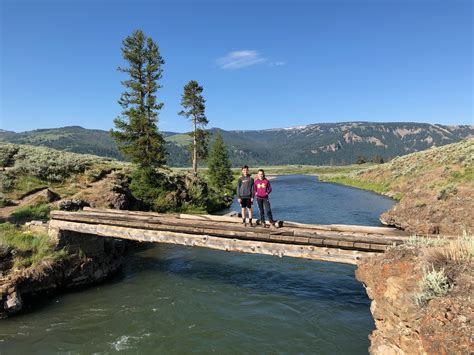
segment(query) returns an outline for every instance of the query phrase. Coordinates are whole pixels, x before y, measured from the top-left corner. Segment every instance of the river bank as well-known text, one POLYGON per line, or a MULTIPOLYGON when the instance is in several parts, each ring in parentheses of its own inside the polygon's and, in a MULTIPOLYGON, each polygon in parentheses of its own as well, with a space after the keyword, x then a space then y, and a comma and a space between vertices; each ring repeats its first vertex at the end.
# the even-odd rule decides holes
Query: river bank
POLYGON ((39 297, 53 294, 70 289, 79 289, 100 283, 114 275, 119 271, 124 263, 127 247, 131 242, 86 235, 70 237, 66 234, 60 240, 51 240, 47 234, 48 223, 19 228, 11 225, 2 225, 1 229, 0 282, 0 319, 17 313, 34 304, 34 300, 39 297), (17 239, 9 243, 5 241, 6 237, 17 239), (37 247, 42 244, 41 249, 37 247))
POLYGON ((371 302, 371 310, 375 321, 376 329, 369 336, 371 342, 370 353, 379 355, 398 354, 471 354, 473 348, 472 327, 474 323, 474 309, 472 298, 474 287, 474 242, 470 234, 454 240, 438 240, 431 245, 422 239, 414 240, 407 244, 390 250, 383 254, 361 261, 356 271, 356 278, 363 283, 371 302))
POLYGON ((381 215, 380 219, 382 223, 400 228, 416 234, 460 235, 465 231, 474 231, 474 225, 474 161, 474 139, 471 138, 461 142, 427 150, 395 158, 389 162, 363 170, 329 176, 320 175, 320 181, 337 183, 373 191, 395 199, 399 201, 393 208, 381 215))

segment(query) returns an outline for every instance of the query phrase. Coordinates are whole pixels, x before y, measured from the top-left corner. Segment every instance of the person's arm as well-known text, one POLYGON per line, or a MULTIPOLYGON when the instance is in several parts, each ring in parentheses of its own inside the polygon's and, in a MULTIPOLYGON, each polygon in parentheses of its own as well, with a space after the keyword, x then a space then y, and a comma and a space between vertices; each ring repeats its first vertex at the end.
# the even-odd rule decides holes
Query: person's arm
POLYGON ((240 192, 241 184, 242 182, 240 178, 238 180, 237 187, 236 196, 237 194, 237 198, 240 202, 241 197, 240 196, 240 192))
POLYGON ((253 196, 255 196, 257 192, 257 186, 254 181, 253 190, 253 196))
MULTIPOLYGON (((255 186, 254 181, 253 177, 252 179, 251 177, 251 186, 250 191, 254 191, 255 186)), ((251 202, 253 202, 254 198, 254 194, 252 194, 251 197, 251 202)))
POLYGON ((267 183, 267 194, 270 194, 272 192, 272 188, 269 180, 267 183))

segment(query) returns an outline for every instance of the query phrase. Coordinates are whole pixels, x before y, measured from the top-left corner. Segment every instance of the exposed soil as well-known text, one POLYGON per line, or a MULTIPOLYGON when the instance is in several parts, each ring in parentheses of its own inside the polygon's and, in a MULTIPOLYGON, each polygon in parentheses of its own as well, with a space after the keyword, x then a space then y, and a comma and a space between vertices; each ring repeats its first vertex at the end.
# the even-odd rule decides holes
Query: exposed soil
POLYGON ((449 277, 452 288, 446 296, 433 299, 424 307, 418 306, 415 302, 415 296, 420 290, 420 281, 423 276, 423 268, 430 264, 429 249, 417 249, 403 246, 392 249, 383 254, 362 261, 356 272, 357 279, 363 283, 369 297, 372 301, 371 310, 376 324, 376 328, 369 337, 371 341, 370 353, 383 355, 390 354, 471 354, 474 348, 472 328, 474 321, 474 305, 472 300, 474 280, 474 265, 458 265, 450 263, 444 265, 449 271, 449 277))
POLYGON ((0 208, 0 221, 6 221, 10 218, 13 211, 21 207, 35 203, 35 201, 43 200, 47 202, 53 202, 55 199, 52 197, 54 193, 46 187, 28 194, 27 194, 18 200, 11 200, 11 206, 0 208))

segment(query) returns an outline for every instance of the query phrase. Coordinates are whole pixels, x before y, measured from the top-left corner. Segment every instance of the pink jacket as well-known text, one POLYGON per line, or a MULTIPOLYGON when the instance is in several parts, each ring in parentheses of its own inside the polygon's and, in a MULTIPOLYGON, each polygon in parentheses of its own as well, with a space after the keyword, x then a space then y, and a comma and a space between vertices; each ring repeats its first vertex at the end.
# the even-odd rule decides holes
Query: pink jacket
POLYGON ((255 194, 257 198, 267 198, 270 193, 271 193, 272 189, 270 182, 265 178, 261 180, 259 179, 254 180, 254 194, 255 194))

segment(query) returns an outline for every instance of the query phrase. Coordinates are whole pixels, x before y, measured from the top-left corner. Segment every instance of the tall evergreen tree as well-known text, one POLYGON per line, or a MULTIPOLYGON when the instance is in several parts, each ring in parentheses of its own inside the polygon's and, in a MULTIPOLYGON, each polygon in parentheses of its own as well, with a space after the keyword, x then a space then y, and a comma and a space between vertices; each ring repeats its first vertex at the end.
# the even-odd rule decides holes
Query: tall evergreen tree
POLYGON ((122 54, 130 66, 123 68, 119 66, 118 70, 128 74, 129 78, 121 82, 127 90, 122 94, 118 102, 123 108, 122 116, 114 120, 116 130, 111 130, 112 137, 116 140, 119 150, 142 168, 152 168, 161 166, 166 163, 165 140, 158 130, 157 124, 159 111, 164 103, 157 103, 155 93, 161 87, 157 82, 162 76, 162 66, 164 62, 160 54, 158 46, 150 37, 146 37, 141 30, 137 30, 130 36, 126 37, 123 41, 122 54))
POLYGON ((231 169, 231 164, 228 153, 227 147, 224 142, 221 135, 218 131, 215 136, 215 139, 210 151, 208 159, 208 167, 209 181, 212 188, 217 189, 228 189, 232 190, 233 175, 231 169))
POLYGON ((209 122, 205 114, 205 100, 202 95, 203 87, 198 84, 197 81, 191 80, 184 87, 181 103, 184 109, 177 114, 181 115, 191 120, 192 126, 192 132, 189 134, 192 136, 193 140, 191 144, 192 154, 192 168, 195 175, 197 174, 197 165, 198 159, 205 159, 207 156, 208 134, 204 129, 204 128, 209 122))

